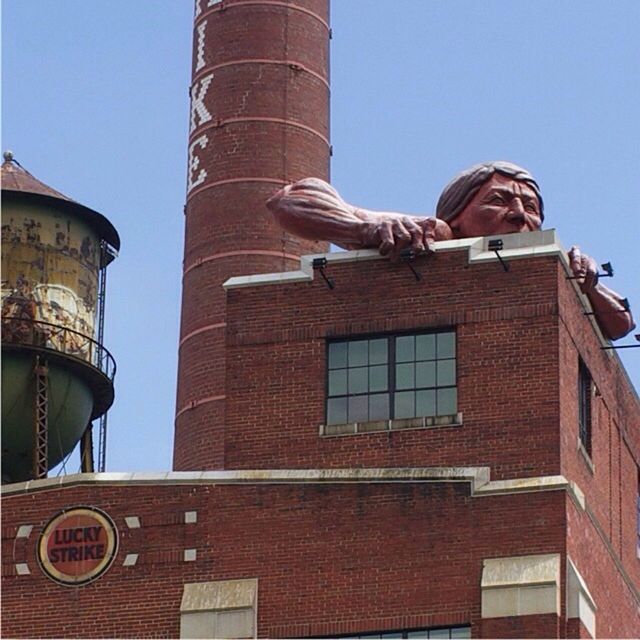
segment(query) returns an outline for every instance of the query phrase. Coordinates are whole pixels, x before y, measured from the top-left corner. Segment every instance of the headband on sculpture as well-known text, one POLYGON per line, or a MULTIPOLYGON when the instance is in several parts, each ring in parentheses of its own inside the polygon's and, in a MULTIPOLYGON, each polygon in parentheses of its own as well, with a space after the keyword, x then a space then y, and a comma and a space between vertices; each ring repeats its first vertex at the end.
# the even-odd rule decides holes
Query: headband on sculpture
POLYGON ((480 189, 495 173, 501 174, 526 183, 533 189, 537 196, 540 206, 541 220, 544 221, 544 206, 539 187, 532 175, 525 169, 509 162, 501 161, 494 161, 475 165, 457 175, 443 190, 436 207, 436 217, 448 222, 455 218, 465 208, 480 189))

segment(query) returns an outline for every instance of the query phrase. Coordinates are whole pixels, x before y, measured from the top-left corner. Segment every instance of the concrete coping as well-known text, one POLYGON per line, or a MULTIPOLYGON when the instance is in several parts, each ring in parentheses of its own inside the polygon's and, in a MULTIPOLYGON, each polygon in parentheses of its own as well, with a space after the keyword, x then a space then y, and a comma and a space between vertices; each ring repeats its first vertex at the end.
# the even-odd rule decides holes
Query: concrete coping
POLYGON ((333 469, 312 469, 240 470, 180 472, 84 473, 3 485, 1 491, 3 497, 79 486, 120 485, 159 485, 272 484, 418 483, 469 483, 471 496, 477 497, 545 491, 566 490, 572 498, 576 492, 582 499, 581 506, 585 507, 583 495, 576 485, 560 475, 490 481, 490 467, 474 467, 367 468, 333 469))
MULTIPOLYGON (((564 256, 564 261, 568 267, 568 259, 564 250, 557 239, 555 229, 543 231, 441 241, 435 243, 435 252, 467 251, 470 264, 477 263, 499 261, 495 252, 488 249, 489 241, 498 239, 503 241, 503 248, 499 254, 505 259, 518 259, 548 255, 564 256)), ((321 254, 305 255, 300 258, 300 270, 294 271, 231 277, 222 285, 226 290, 256 286, 279 284, 290 282, 309 282, 314 280, 313 260, 317 258, 325 258, 328 265, 342 263, 363 262, 388 259, 374 249, 347 251, 340 250, 321 254)))
POLYGON ((126 485, 167 484, 269 484, 328 483, 449 482, 470 482, 474 491, 489 482, 489 467, 426 467, 424 468, 362 468, 340 469, 275 469, 206 471, 134 472, 81 473, 64 476, 3 485, 1 493, 6 496, 21 493, 29 493, 40 490, 49 490, 81 485, 117 484, 126 485))

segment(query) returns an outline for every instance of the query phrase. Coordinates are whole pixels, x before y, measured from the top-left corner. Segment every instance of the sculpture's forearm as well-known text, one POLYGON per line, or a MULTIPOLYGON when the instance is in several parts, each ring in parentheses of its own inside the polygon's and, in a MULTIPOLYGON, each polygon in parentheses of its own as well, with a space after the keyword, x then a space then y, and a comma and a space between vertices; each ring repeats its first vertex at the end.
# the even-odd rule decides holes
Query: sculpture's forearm
POLYGON ((346 203, 330 185, 318 179, 310 178, 284 187, 267 201, 267 205, 280 225, 288 232, 308 239, 329 241, 344 248, 359 248, 359 231, 362 221, 356 213, 356 208, 346 203))
POLYGON ((441 220, 405 215, 400 213, 374 211, 358 208, 344 201, 333 187, 324 181, 314 178, 308 178, 283 188, 268 201, 267 205, 280 225, 288 232, 309 239, 328 241, 347 249, 378 248, 381 253, 395 255, 406 246, 412 246, 416 251, 431 250, 431 243, 435 240, 451 239, 452 235, 449 226, 441 220))
POLYGON ((612 340, 616 340, 626 335, 636 327, 631 312, 625 309, 623 299, 620 295, 601 284, 597 283, 593 288, 586 292, 596 317, 597 321, 606 337, 612 340))

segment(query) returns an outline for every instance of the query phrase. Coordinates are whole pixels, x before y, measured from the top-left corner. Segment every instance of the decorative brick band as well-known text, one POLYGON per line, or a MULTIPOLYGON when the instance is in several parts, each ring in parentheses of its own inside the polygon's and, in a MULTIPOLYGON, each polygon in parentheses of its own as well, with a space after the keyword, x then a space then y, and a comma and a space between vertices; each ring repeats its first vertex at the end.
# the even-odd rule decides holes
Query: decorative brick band
MULTIPOLYGON (((283 186, 292 182, 283 179, 258 177, 244 177, 240 178, 230 178, 208 183, 201 187, 193 189, 189 194, 187 200, 189 200, 195 195, 207 190, 223 185, 241 183, 246 183, 257 182, 273 184, 280 186, 283 186)), ((187 214, 187 208, 185 207, 184 213, 187 214)))
POLYGON ((196 335, 212 330, 226 327, 226 322, 217 323, 204 326, 190 332, 180 339, 179 344, 179 348, 188 340, 196 335))
POLYGON ((283 65, 295 70, 306 72, 319 80, 329 89, 330 88, 329 81, 323 76, 300 62, 293 60, 282 60, 259 58, 251 59, 238 59, 205 67, 194 76, 192 84, 196 84, 201 78, 215 70, 225 67, 246 64, 264 64, 283 65))
POLYGON ((189 272, 205 263, 224 258, 233 256, 256 255, 283 258, 298 262, 300 258, 298 255, 283 253, 283 252, 264 250, 236 250, 234 251, 222 252, 210 255, 199 259, 194 263, 185 268, 183 272, 183 276, 188 274, 189 272))
POLYGON ((272 117, 232 117, 234 118, 219 119, 193 130, 192 136, 196 137, 206 131, 223 127, 229 124, 243 123, 245 122, 260 123, 264 122, 269 123, 281 124, 304 130, 319 138, 329 147, 331 146, 328 138, 315 129, 294 120, 272 117))
POLYGON ((241 0, 226 5, 223 0, 208 11, 204 11, 196 22, 196 26, 208 16, 221 11, 231 9, 235 7, 250 6, 252 5, 257 6, 276 6, 283 7, 290 10, 295 10, 310 16, 319 22, 330 32, 330 27, 326 20, 319 15, 307 8, 279 0, 241 0))
POLYGON ((213 402, 226 399, 226 395, 218 395, 199 399, 190 402, 177 411, 175 418, 176 419, 182 414, 199 406, 213 402))

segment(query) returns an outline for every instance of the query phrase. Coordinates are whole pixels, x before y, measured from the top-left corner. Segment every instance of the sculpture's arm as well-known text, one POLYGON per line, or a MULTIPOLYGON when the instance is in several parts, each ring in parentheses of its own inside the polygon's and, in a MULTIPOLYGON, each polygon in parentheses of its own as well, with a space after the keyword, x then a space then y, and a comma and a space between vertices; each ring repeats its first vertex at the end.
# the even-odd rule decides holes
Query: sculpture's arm
POLYGON ((572 246, 568 254, 570 261, 570 266, 573 274, 579 278, 578 282, 583 293, 588 297, 598 322, 605 336, 612 340, 616 340, 628 334, 636 326, 630 311, 626 310, 621 296, 600 283, 597 277, 597 263, 590 257, 581 253, 577 246, 572 246))
POLYGON ((401 213, 372 211, 356 207, 344 201, 332 186, 318 178, 308 178, 285 187, 268 200, 267 205, 280 225, 288 232, 309 239, 328 241, 347 249, 377 248, 381 254, 396 257, 403 249, 410 247, 418 253, 433 250, 433 241, 453 238, 450 227, 444 222, 431 217, 408 216, 401 213))

